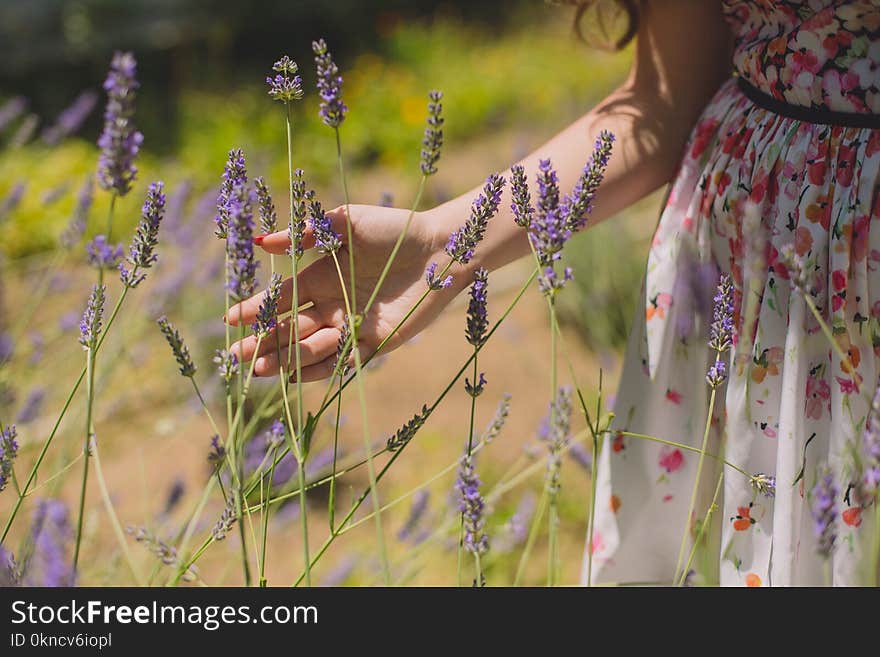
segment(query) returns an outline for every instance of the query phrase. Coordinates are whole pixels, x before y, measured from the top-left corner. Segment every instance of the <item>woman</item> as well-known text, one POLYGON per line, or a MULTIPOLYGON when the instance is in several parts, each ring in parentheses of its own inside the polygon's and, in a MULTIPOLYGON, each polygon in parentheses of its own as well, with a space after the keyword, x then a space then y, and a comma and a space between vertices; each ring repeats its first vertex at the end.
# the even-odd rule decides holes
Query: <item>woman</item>
MULTIPOLYGON (((625 435, 638 432, 701 447, 708 397, 705 375, 711 359, 703 294, 713 287, 715 271, 730 275, 734 284, 735 330, 726 383, 719 391, 707 451, 778 484, 773 490, 727 467, 718 508, 694 561, 695 578, 730 585, 818 584, 828 577, 812 525, 808 495, 819 463, 829 462, 839 489, 831 495, 841 514, 830 576, 834 585, 865 584, 870 576, 875 516, 846 486, 855 475, 851 454, 860 442, 877 377, 880 336, 880 230, 869 230, 880 208, 876 198, 880 147, 880 5, 869 0, 670 0, 625 4, 637 33, 637 52, 629 78, 607 98, 521 162, 532 179, 540 158, 552 158, 564 192, 572 187, 599 131, 610 130, 618 139, 592 221, 601 222, 664 184, 671 183, 650 254, 641 306, 632 333, 616 405, 614 431, 601 456, 593 562, 594 580, 670 583, 682 564, 679 554, 683 529, 696 536, 719 477, 713 460, 704 467, 693 516, 687 517, 699 455, 625 435), (780 255, 789 244, 814 277, 809 292, 840 348, 832 349, 801 293, 791 291, 789 268, 780 255)), ((419 214, 372 314, 363 323, 360 347, 367 353, 385 337, 424 289, 423 273, 467 215, 472 192, 419 214)), ((299 293, 316 306, 299 314, 305 381, 330 375, 344 314, 339 289, 329 263, 322 259, 301 274, 299 293)), ((388 346, 396 347, 423 329, 472 279, 472 268, 495 269, 530 252, 524 232, 513 223, 509 195, 468 268, 457 269, 451 288, 431 295, 388 346)), ((369 293, 407 216, 406 210, 354 205, 350 209, 361 298, 369 293)), ((255 369, 260 376, 278 373, 276 345, 264 342, 255 369)), ((285 231, 259 238, 265 251, 283 254, 288 244, 285 231)), ((330 213, 335 229, 345 236, 345 210, 330 213)), ((243 304, 241 312, 250 323, 260 297, 243 304)), ((244 359, 254 358, 254 339, 240 345, 244 359)))

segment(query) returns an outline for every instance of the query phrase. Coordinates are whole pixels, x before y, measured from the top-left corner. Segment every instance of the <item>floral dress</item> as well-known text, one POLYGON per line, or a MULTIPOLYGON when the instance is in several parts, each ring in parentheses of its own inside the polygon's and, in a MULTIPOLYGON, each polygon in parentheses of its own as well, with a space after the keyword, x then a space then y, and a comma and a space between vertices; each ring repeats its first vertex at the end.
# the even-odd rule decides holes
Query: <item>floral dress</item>
MULTIPOLYGON (((672 583, 683 533, 688 532, 687 556, 695 536, 700 536, 688 581, 729 585, 869 585, 876 513, 849 494, 855 470, 853 452, 858 451, 880 368, 880 130, 790 118, 752 102, 735 77, 721 86, 694 129, 659 221, 650 252, 642 300, 630 340, 612 426, 598 462, 596 522, 591 549, 593 582, 672 583), (709 457, 704 462, 693 517, 688 511, 700 453, 623 434, 640 432, 700 449, 707 421, 710 391, 705 376, 715 354, 706 346, 717 274, 729 273, 735 286, 733 347, 724 354, 730 377, 717 391, 707 450, 748 473, 776 477, 775 498, 760 492, 746 475, 709 457), (820 556, 809 503, 820 463, 830 464, 836 484, 836 538, 830 560, 820 556), (780 254, 789 244, 816 275, 811 296, 841 349, 833 349, 802 294, 791 290, 790 272, 780 254), (720 486, 716 507, 707 525, 705 520, 716 486, 720 486)), ((734 69, 739 77, 778 102, 805 109, 861 115, 880 114, 880 3, 876 0, 723 0, 723 11, 735 35, 734 69)))

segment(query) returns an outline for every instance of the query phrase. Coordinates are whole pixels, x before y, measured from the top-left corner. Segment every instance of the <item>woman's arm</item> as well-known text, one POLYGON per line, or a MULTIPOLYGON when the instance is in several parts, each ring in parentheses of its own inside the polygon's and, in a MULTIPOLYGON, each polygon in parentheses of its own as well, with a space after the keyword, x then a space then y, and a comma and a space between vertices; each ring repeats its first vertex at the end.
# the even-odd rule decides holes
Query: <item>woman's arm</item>
MULTIPOLYGON (((644 3, 638 35, 636 56, 628 79, 598 105, 521 161, 532 188, 539 159, 550 158, 558 174, 562 192, 570 191, 592 151, 595 139, 601 130, 610 130, 617 138, 596 206, 590 217, 590 224, 601 222, 668 182, 674 174, 690 131, 707 102, 731 72, 731 34, 722 16, 719 2, 703 0, 666 0, 644 3)), ((500 212, 492 221, 471 265, 492 270, 529 253, 529 247, 523 230, 512 221, 509 185, 505 190, 500 212)), ((431 210, 427 223, 438 228, 434 237, 438 250, 442 249, 450 233, 461 225, 478 188, 431 210)), ((471 279, 467 276, 458 276, 462 286, 471 279)))
MULTIPOLYGON (((707 0, 668 0, 646 4, 639 33, 636 59, 627 81, 594 109, 521 161, 532 181, 540 158, 551 158, 557 170, 562 192, 570 191, 591 152, 596 135, 605 128, 618 137, 591 222, 602 221, 671 179, 690 130, 708 100, 730 73, 730 36, 722 19, 718 2, 707 0)), ((430 293, 410 316, 409 311, 425 291, 424 269, 432 262, 447 263, 444 251, 449 235, 467 219, 476 190, 416 216, 374 304, 364 318, 358 340, 364 357, 387 339, 385 350, 392 350, 426 327, 473 278, 472 270, 481 265, 492 270, 530 252, 525 231, 512 221, 509 188, 472 261, 465 267, 454 265, 452 287, 430 293), (393 330, 407 317, 399 332, 393 330)), ((297 314, 304 381, 322 379, 332 374, 339 335, 346 322, 343 297, 332 259, 324 256, 299 273, 299 303, 311 302, 311 307, 297 314)), ((346 220, 351 225, 355 255, 357 300, 369 299, 394 244, 407 224, 408 210, 351 204, 347 218, 343 207, 327 213, 336 231, 346 238, 346 220)), ((254 370, 259 377, 279 372, 279 358, 286 363, 290 320, 284 319, 273 334, 259 345, 252 335, 232 347, 244 362, 258 356, 254 370)), ((228 321, 252 323, 263 297, 262 292, 230 310, 228 321)), ((287 230, 261 237, 261 247, 269 253, 284 254, 289 245, 287 230)), ((283 284, 279 310, 283 313, 291 308, 292 285, 289 279, 283 284)), ((315 242, 309 229, 303 238, 306 249, 315 242)), ((349 286, 347 267, 341 273, 349 286)))

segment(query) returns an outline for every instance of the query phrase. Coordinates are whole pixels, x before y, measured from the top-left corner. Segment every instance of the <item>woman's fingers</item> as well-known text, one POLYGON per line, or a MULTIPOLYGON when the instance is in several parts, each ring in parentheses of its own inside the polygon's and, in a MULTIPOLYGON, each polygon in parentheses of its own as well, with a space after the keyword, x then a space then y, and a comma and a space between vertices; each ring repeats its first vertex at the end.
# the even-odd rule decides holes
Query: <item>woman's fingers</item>
MULTIPOLYGON (((312 366, 328 358, 335 358, 338 342, 341 332, 336 328, 322 328, 300 342, 300 350, 301 366, 304 368, 312 366)), ((256 376, 270 376, 278 374, 280 369, 279 353, 275 350, 258 357, 254 364, 254 371, 256 376)), ((285 365, 290 361, 292 370, 295 365, 293 354, 288 355, 286 344, 280 355, 285 365)))
MULTIPOLYGON (((278 232, 257 236, 254 241, 256 245, 268 253, 278 255, 286 254, 291 242, 287 229, 278 232)), ((326 212, 333 228, 341 237, 344 244, 347 235, 344 205, 326 212)), ((304 249, 312 248, 315 244, 313 231, 310 222, 308 222, 304 232, 302 245, 304 249)))
MULTIPOLYGON (((270 352, 276 352, 279 348, 286 350, 290 343, 293 326, 289 318, 280 322, 274 330, 260 341, 258 352, 257 348, 258 338, 254 335, 250 335, 232 345, 230 351, 242 362, 249 362, 255 355, 260 356, 270 352)), ((299 336, 301 340, 313 334, 325 325, 322 316, 314 307, 299 312, 298 316, 299 336)))

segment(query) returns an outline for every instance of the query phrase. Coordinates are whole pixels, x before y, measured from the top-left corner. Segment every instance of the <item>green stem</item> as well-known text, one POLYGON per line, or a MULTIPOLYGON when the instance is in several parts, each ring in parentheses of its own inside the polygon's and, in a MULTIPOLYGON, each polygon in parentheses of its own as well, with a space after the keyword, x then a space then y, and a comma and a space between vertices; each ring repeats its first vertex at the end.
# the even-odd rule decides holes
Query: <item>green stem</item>
POLYGON ((536 539, 540 524, 548 504, 548 493, 546 487, 544 487, 541 496, 538 507, 532 522, 526 544, 520 559, 514 581, 513 586, 518 586, 524 573, 527 562, 536 539))
MULTIPOLYGON (((644 434, 627 431, 617 431, 620 435, 649 441, 674 447, 684 450, 696 453, 702 453, 700 449, 692 446, 677 442, 663 439, 657 437, 644 434)), ((718 455, 707 452, 704 452, 706 456, 735 470, 751 480, 755 477, 740 467, 730 462, 718 455)))
MULTIPOLYGON (((368 419, 366 399, 362 373, 362 366, 357 336, 359 331, 357 319, 353 313, 353 307, 347 293, 338 259, 335 252, 332 255, 335 264, 351 329, 352 343, 352 351, 355 362, 355 374, 361 411, 361 415, 370 486, 370 494, 374 508, 376 529, 382 570, 386 586, 391 584, 390 570, 385 543, 380 511, 381 503, 378 496, 376 472, 372 458, 372 449, 368 419)), ((337 369, 342 365, 337 364, 337 369)))
MULTIPOLYGON (((275 468, 274 458, 273 458, 268 477, 268 481, 266 489, 265 501, 262 505, 262 521, 260 571, 259 584, 261 588, 265 588, 268 584, 265 576, 266 555, 268 532, 269 510, 269 498, 271 497, 275 468)), ((277 447, 273 447, 273 455, 277 451, 277 447)))
POLYGON ((77 525, 73 561, 73 572, 78 573, 78 562, 81 544, 84 512, 90 457, 90 442, 92 434, 92 421, 94 394, 94 348, 90 346, 87 352, 87 397, 86 426, 83 447, 84 462, 80 493, 77 525))
MULTIPOLYGON (((711 392, 707 416, 694 483, 692 489, 690 500, 676 566, 674 576, 672 582, 678 580, 687 544, 687 540, 690 532, 692 517, 695 509, 702 469, 707 448, 717 391, 717 387, 713 387, 711 392)), ((721 353, 716 351, 715 365, 720 361, 721 353)))
MULTIPOLYGON (((335 526, 335 514, 336 506, 335 502, 336 486, 337 461, 338 457, 338 443, 341 412, 341 394, 337 399, 337 405, 334 426, 333 456, 330 487, 328 499, 328 518, 330 530, 333 533, 335 526)), ((339 377, 339 384, 342 385, 342 377, 339 377)))
MULTIPOLYGON (((464 537, 464 512, 460 513, 460 525, 458 549, 457 583, 460 588, 462 585, 462 564, 464 547, 463 543, 464 537)), ((470 459, 473 451, 473 442, 475 418, 475 413, 476 395, 471 394, 471 398, 468 439, 466 455, 467 459, 470 459)), ((472 381, 474 387, 477 387, 478 367, 478 352, 475 348, 473 358, 472 381)))
POLYGON ((686 564, 683 569, 679 580, 677 586, 683 586, 691 567, 697 549, 707 528, 711 522, 712 515, 717 508, 717 501, 723 482, 724 472, 722 466, 711 502, 706 515, 690 551, 688 557, 686 564))

